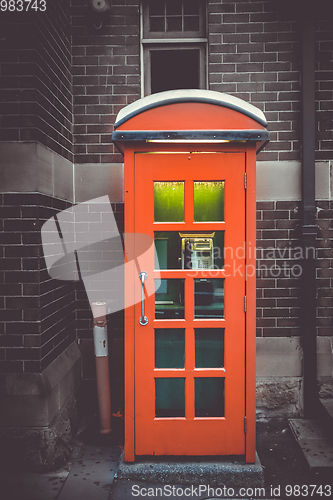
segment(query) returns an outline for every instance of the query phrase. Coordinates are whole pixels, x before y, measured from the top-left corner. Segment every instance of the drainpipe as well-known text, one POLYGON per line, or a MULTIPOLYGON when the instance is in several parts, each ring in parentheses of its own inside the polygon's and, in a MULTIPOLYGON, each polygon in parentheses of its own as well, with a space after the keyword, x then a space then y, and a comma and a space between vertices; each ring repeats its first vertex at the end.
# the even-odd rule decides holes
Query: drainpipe
POLYGON ((108 343, 106 313, 106 302, 94 302, 92 305, 92 310, 94 318, 93 328, 94 350, 95 354, 96 370, 97 392, 99 412, 100 422, 100 434, 109 434, 111 431, 111 400, 110 391, 109 368, 108 343))
POLYGON ((316 264, 315 255, 317 228, 316 224, 315 185, 315 132, 316 128, 315 109, 315 13, 312 6, 312 2, 303 2, 302 7, 303 12, 302 19, 302 58, 301 81, 302 103, 302 140, 301 144, 302 158, 302 208, 301 212, 302 222, 301 233, 303 253, 302 266, 301 309, 301 325, 303 337, 303 349, 304 363, 303 367, 304 383, 303 391, 304 403, 304 418, 316 418, 319 404, 319 396, 317 376, 316 306, 316 264))

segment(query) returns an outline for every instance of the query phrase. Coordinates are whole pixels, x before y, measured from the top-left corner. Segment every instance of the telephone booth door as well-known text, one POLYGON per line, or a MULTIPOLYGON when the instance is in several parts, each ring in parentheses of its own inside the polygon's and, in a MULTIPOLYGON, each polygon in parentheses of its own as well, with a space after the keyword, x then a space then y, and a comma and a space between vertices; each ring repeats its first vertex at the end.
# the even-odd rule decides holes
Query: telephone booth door
MULTIPOLYGON (((137 144, 132 129, 129 136, 133 140, 125 146, 125 230, 133 234, 138 242, 141 234, 149 237, 153 243, 140 259, 125 272, 125 289, 133 294, 125 311, 125 460, 132 461, 136 455, 185 456, 243 455, 250 462, 255 460, 255 335, 254 331, 255 275, 248 276, 247 268, 255 256, 249 254, 249 244, 254 247, 255 223, 255 149, 253 144, 213 142, 176 142, 150 141, 143 144, 141 132, 137 144), (250 435, 246 426, 247 419, 250 423, 250 435), (251 315, 247 309, 247 301, 252 309, 251 315)), ((115 138, 127 137, 122 129, 115 138)))
MULTIPOLYGON (((244 153, 169 153, 135 154, 135 232, 148 234, 153 238, 155 245, 145 262, 146 278, 143 287, 150 280, 154 282, 154 293, 143 300, 147 324, 135 323, 135 447, 137 455, 194 455, 245 454, 244 418, 245 414, 245 260, 241 251, 238 259, 231 249, 243 248, 245 237, 245 192, 244 188, 245 158, 244 153)), ((136 316, 140 319, 142 311, 140 280, 137 276, 136 316)))

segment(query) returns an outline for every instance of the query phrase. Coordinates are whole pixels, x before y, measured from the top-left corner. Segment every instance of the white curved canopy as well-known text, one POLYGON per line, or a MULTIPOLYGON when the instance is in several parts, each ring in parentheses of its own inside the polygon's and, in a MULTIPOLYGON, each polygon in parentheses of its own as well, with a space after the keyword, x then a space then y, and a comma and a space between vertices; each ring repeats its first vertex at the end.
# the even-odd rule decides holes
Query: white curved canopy
POLYGON ((181 89, 179 90, 173 90, 152 94, 136 101, 121 109, 117 116, 114 126, 115 129, 122 124, 134 116, 139 114, 149 109, 179 102, 199 102, 212 104, 233 109, 252 118, 260 124, 266 127, 267 121, 264 114, 261 110, 249 103, 239 98, 227 94, 209 90, 193 89, 181 89))

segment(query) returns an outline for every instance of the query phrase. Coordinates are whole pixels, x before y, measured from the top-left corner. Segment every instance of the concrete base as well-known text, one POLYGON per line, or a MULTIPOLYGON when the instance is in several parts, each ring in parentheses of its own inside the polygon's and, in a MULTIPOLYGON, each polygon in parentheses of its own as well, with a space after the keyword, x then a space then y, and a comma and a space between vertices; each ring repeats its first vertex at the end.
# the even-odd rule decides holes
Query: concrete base
POLYGON ((122 453, 117 473, 117 478, 122 479, 153 482, 151 483, 202 484, 208 484, 212 486, 216 486, 241 487, 245 485, 252 488, 260 487, 264 487, 264 477, 263 470, 258 455, 256 455, 256 464, 247 464, 238 457, 234 459, 230 457, 223 459, 217 458, 208 460, 204 458, 194 457, 184 459, 184 457, 178 459, 173 456, 171 461, 165 457, 161 458, 153 457, 137 459, 135 463, 126 463, 122 453))
POLYGON ((333 468, 333 446, 328 439, 324 430, 319 421, 310 419, 289 419, 289 425, 294 436, 301 450, 308 465, 309 471, 313 473, 329 473, 332 478, 333 468))
POLYGON ((81 355, 75 341, 41 373, 35 374, 26 373, 20 374, 3 374, 0 379, 0 405, 2 409, 0 419, 0 463, 2 467, 11 467, 37 471, 54 469, 66 462, 72 451, 72 436, 76 429, 77 417, 77 391, 81 377, 81 355))

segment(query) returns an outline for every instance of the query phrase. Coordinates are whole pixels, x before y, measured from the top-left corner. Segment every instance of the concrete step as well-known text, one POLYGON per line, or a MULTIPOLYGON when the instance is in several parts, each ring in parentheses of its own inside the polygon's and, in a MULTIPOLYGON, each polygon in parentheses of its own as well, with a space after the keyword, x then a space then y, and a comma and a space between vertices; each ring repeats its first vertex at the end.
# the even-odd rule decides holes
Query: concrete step
POLYGON ((289 425, 292 432, 302 451, 311 473, 333 474, 333 446, 329 440, 326 432, 319 420, 307 419, 289 419, 289 425))
POLYGON ((263 470, 258 454, 254 464, 248 464, 240 458, 234 458, 230 457, 225 459, 218 457, 213 459, 194 457, 179 458, 171 457, 155 457, 157 456, 137 458, 135 463, 126 463, 124 460, 124 455, 122 452, 117 472, 117 479, 127 480, 146 481, 154 483, 187 484, 194 484, 227 485, 231 487, 241 487, 245 485, 248 487, 259 488, 264 486, 264 479, 263 470))

